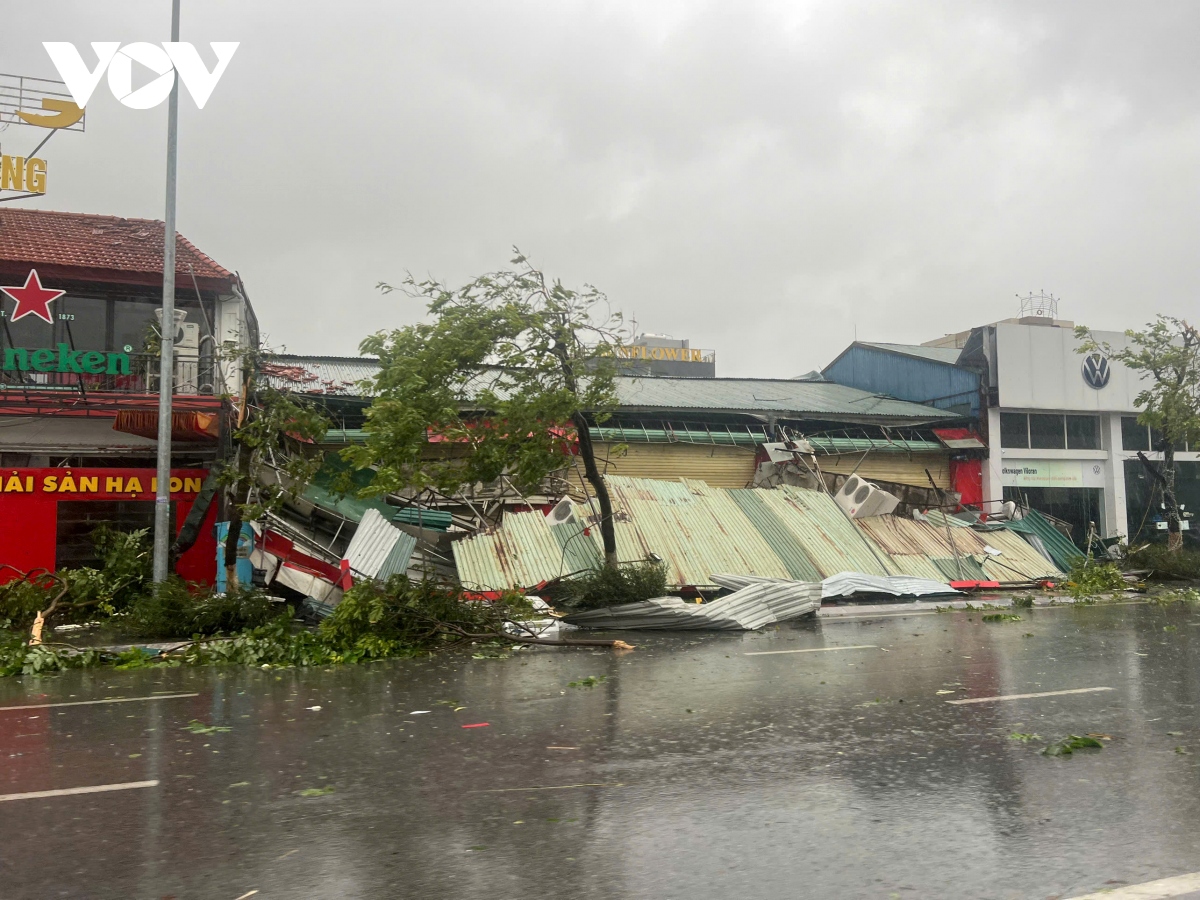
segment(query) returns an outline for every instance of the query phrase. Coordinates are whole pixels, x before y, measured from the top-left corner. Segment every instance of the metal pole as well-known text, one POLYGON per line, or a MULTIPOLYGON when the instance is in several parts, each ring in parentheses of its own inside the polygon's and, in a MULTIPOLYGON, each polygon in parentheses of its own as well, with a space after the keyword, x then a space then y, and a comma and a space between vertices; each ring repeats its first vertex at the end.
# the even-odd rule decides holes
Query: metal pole
MULTIPOLYGON (((170 494, 173 374, 173 346, 175 338, 174 305, 176 257, 176 183, 179 79, 177 72, 169 98, 168 122, 164 243, 162 323, 159 393, 157 461, 157 479, 155 503, 153 561, 153 579, 155 583, 165 582, 169 573, 169 549, 173 536, 170 532, 170 494)), ((179 42, 180 0, 172 0, 171 41, 179 42)))

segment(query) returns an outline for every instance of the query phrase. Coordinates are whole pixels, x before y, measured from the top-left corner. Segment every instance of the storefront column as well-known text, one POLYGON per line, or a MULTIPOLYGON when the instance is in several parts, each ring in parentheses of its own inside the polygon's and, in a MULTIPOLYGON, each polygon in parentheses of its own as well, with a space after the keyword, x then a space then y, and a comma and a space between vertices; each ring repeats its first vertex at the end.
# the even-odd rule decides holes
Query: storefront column
POLYGON ((1002 467, 1003 462, 1000 438, 1000 409, 990 407, 987 411, 988 421, 988 457, 983 461, 982 482, 984 509, 987 513, 998 513, 1003 496, 1002 467))
POLYGON ((1106 529, 1106 536, 1122 535, 1128 537, 1128 530, 1124 462, 1122 454, 1121 414, 1107 414, 1102 416, 1102 426, 1105 430, 1104 446, 1108 453, 1107 471, 1105 475, 1104 506, 1106 529))

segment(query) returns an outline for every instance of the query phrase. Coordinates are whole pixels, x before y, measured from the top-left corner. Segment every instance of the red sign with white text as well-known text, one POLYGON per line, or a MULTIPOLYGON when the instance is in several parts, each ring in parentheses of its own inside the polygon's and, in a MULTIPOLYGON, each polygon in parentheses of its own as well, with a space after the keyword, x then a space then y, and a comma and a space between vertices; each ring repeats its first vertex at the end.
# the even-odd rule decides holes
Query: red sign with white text
MULTIPOLYGON (((40 568, 55 570, 58 527, 57 509, 59 501, 138 501, 153 504, 158 483, 155 470, 147 468, 64 468, 8 468, 0 470, 0 561, 24 571, 40 568)), ((216 510, 215 503, 207 513, 195 545, 180 557, 176 570, 186 580, 212 583, 215 575, 215 538, 213 534, 216 510)), ((208 471, 200 469, 173 469, 171 480, 171 498, 175 505, 176 528, 181 527, 201 489, 208 471)), ((7 572, 0 581, 10 580, 11 572, 7 572)))

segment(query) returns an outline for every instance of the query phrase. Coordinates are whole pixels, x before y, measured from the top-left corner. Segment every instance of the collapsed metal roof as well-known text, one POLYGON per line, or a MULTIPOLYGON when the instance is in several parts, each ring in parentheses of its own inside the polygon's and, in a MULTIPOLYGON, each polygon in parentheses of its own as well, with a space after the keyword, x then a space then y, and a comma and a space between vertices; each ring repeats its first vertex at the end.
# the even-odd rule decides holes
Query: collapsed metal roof
MULTIPOLYGON (((815 582, 846 571, 879 576, 904 575, 941 581, 966 580, 1024 581, 1060 575, 1060 571, 1017 534, 1005 531, 976 532, 967 528, 955 529, 952 540, 938 525, 891 516, 849 520, 828 494, 787 486, 771 490, 721 489, 697 480, 663 481, 609 475, 606 480, 612 496, 618 557, 623 562, 659 557, 666 565, 668 583, 674 587, 712 585, 711 574, 722 572, 815 582)), ((594 510, 567 500, 572 515, 551 519, 539 512, 509 514, 500 526, 454 543, 454 555, 461 582, 471 588, 492 590, 530 586, 599 565, 601 544, 594 510)))

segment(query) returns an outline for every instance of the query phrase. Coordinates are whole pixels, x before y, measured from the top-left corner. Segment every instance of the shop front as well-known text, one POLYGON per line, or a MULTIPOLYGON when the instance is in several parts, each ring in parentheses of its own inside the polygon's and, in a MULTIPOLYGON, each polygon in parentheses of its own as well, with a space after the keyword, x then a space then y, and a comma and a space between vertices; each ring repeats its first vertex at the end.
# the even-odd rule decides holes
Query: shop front
MULTIPOLYGON (((90 535, 102 523, 123 531, 152 528, 157 480, 154 468, 57 468, 8 468, 0 472, 0 562, 21 571, 98 565, 90 535)), ((180 557, 175 571, 186 580, 212 584, 215 574, 216 544, 214 534, 216 506, 208 508, 195 543, 180 557)), ((173 530, 177 533, 200 494, 208 470, 200 469, 173 469, 171 487, 173 530)), ((10 569, 0 573, 0 583, 15 577, 10 569)))

